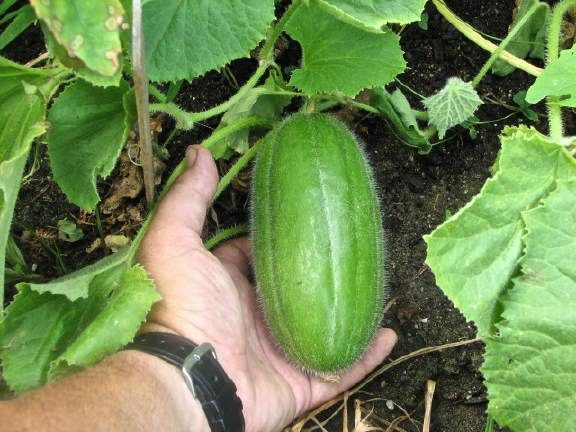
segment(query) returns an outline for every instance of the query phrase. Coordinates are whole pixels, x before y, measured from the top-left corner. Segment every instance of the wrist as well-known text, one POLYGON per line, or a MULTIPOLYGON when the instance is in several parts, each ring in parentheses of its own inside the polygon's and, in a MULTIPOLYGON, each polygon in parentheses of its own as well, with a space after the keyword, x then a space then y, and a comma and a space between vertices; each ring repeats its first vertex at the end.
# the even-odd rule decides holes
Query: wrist
POLYGON ((137 350, 160 359, 168 365, 173 366, 173 371, 178 371, 181 379, 186 385, 189 392, 201 407, 210 430, 216 432, 244 431, 245 425, 243 414, 243 405, 238 395, 237 387, 224 370, 218 360, 214 349, 210 343, 203 343, 199 345, 191 340, 173 333, 159 332, 144 332, 137 336, 125 349, 132 350, 137 350))
POLYGON ((190 430, 211 432, 203 410, 200 404, 193 396, 187 386, 179 370, 161 359, 150 354, 134 350, 126 350, 116 354, 112 359, 118 361, 124 370, 128 364, 132 370, 136 370, 140 376, 148 379, 153 389, 158 390, 159 404, 169 411, 176 423, 182 426, 182 430, 190 430))

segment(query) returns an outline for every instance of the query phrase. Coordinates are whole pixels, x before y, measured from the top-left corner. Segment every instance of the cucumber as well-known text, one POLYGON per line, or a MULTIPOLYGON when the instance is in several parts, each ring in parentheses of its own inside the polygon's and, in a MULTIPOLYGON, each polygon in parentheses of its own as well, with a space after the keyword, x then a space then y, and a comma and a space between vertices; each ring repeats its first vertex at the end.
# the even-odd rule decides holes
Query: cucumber
POLYGON ((327 375, 339 372, 352 364, 364 353, 380 323, 385 295, 383 231, 379 201, 370 167, 354 136, 341 122, 327 115, 298 113, 292 116, 264 138, 259 149, 253 175, 251 213, 255 277, 265 317, 272 334, 288 358, 306 371, 327 375))

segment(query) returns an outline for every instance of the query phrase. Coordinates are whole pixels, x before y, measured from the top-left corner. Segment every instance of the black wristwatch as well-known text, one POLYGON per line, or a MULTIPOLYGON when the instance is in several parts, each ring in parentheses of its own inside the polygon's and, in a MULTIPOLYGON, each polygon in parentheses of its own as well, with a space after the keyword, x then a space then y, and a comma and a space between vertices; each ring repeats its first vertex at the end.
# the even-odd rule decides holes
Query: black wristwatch
POLYGON ((181 369, 185 380, 194 397, 200 402, 212 431, 217 432, 243 432, 245 427, 241 401, 237 395, 235 385, 230 379, 217 360, 213 347, 207 343, 197 345, 183 337, 167 333, 151 332, 136 336, 133 342, 124 348, 142 351, 156 356, 181 369))

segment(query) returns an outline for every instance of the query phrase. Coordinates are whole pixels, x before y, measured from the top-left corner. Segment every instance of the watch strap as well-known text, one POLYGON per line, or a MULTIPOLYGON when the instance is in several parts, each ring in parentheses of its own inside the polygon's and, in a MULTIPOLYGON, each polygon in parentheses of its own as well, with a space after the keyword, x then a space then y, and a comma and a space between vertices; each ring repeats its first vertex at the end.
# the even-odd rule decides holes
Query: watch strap
POLYGON ((125 349, 134 349, 154 355, 177 367, 182 370, 184 377, 195 398, 200 402, 212 431, 217 432, 244 432, 244 418, 242 412, 242 403, 237 394, 237 388, 218 362, 213 348, 208 344, 198 345, 183 337, 173 334, 157 332, 150 332, 137 335, 133 342, 127 345, 125 349))

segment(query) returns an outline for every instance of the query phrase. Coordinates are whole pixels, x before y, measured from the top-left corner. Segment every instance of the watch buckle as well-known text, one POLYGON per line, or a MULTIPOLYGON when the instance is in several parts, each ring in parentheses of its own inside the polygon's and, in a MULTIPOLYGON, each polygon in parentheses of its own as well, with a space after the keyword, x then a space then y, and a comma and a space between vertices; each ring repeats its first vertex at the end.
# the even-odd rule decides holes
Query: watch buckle
POLYGON ((185 359, 181 369, 186 383, 192 394, 195 399, 197 399, 196 393, 192 376, 191 372, 198 362, 202 360, 205 355, 210 354, 216 359, 216 355, 212 345, 209 343, 203 343, 195 348, 185 359))

